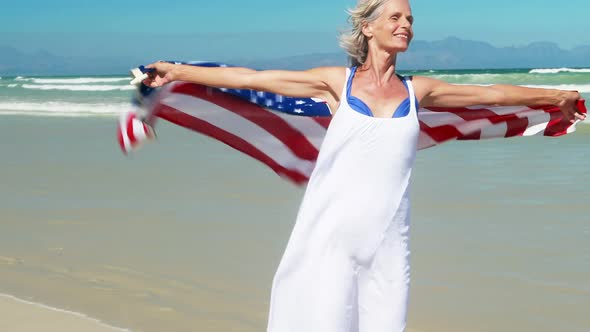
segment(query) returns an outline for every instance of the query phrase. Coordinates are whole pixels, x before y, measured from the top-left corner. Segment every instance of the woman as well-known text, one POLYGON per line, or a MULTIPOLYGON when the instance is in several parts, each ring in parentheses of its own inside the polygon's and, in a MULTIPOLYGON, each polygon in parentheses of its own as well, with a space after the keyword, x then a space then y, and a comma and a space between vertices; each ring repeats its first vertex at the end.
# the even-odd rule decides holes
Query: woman
POLYGON ((416 114, 418 106, 461 107, 473 105, 557 105, 571 121, 585 118, 574 106, 579 98, 578 92, 526 88, 506 85, 482 86, 459 86, 424 77, 403 77, 396 75, 396 58, 398 53, 406 51, 413 37, 411 8, 407 0, 361 0, 351 12, 352 32, 342 36, 341 43, 350 55, 353 67, 325 67, 302 71, 257 71, 244 68, 213 68, 155 63, 148 67, 157 69, 145 83, 155 87, 174 81, 185 81, 217 87, 262 90, 295 97, 313 97, 325 100, 332 111, 333 117, 304 197, 293 232, 273 282, 268 332, 384 332, 403 331, 405 327, 409 280, 409 186, 419 128, 416 114))

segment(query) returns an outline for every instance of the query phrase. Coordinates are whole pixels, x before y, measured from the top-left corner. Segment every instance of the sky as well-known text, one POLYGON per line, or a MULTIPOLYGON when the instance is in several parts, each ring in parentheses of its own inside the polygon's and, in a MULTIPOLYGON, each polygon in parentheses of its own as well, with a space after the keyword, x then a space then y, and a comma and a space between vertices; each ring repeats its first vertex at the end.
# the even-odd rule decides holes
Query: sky
MULTIPOLYGON (((346 9, 354 6, 356 0, 300 0, 296 1, 274 0, 158 0, 95 0, 28 0, 10 1, 4 0, 0 14, 0 46, 9 46, 25 52, 45 50, 60 56, 124 56, 140 54, 163 58, 194 59, 214 57, 220 61, 237 57, 272 57, 338 51, 337 33, 347 28, 346 9)), ((489 1, 467 0, 411 0, 415 20, 415 39, 431 41, 443 39, 450 36, 487 42, 495 46, 520 46, 537 41, 551 41, 566 49, 579 45, 590 45, 590 0, 499 0, 489 1)))

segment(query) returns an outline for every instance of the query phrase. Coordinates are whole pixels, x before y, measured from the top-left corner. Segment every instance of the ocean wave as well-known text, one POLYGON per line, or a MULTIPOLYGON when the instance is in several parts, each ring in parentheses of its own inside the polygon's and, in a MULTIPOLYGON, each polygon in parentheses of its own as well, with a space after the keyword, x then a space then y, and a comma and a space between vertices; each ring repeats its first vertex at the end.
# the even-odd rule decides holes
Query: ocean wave
POLYGON ((573 84, 561 84, 557 85, 522 85, 524 86, 534 88, 555 89, 573 91, 577 91, 581 93, 590 93, 590 84, 581 85, 573 84))
MULTIPOLYGON (((515 85, 527 87, 531 88, 548 89, 553 89, 571 91, 577 91, 580 93, 590 93, 590 84, 528 84, 524 83, 522 84, 513 84, 515 85)), ((486 82, 482 83, 473 81, 469 82, 464 81, 460 83, 452 83, 458 85, 470 85, 489 86, 495 83, 486 82)), ((467 74, 462 76, 468 76, 467 74)), ((452 76, 451 74, 447 76, 452 76)))
POLYGON ((111 116, 120 114, 131 107, 131 103, 81 103, 59 102, 12 102, 0 102, 0 114, 9 115, 32 115, 55 116, 73 116, 106 115, 111 116))
POLYGON ((29 80, 36 84, 83 84, 102 83, 106 83, 121 82, 125 81, 129 82, 131 80, 128 78, 109 78, 107 77, 103 78, 99 78, 82 77, 78 78, 32 78, 29 80))
POLYGON ((13 88, 18 86, 18 84, 8 84, 7 87, 9 88, 13 88))
POLYGON ((528 72, 531 74, 547 74, 568 73, 590 73, 590 69, 586 68, 587 69, 583 69, 569 68, 564 67, 562 68, 551 68, 537 69, 533 69, 528 72))
POLYGON ((128 91, 136 89, 131 85, 56 85, 52 84, 44 85, 22 84, 22 88, 26 89, 45 90, 56 90, 79 91, 116 91, 114 90, 123 91, 128 91))
POLYGON ((20 76, 18 76, 13 80, 18 81, 29 81, 30 79, 31 78, 27 78, 20 76))
POLYGON ((476 74, 438 74, 432 75, 432 77, 444 80, 447 79, 455 79, 475 81, 487 81, 501 78, 505 79, 510 76, 522 76, 522 74, 516 74, 484 73, 480 73, 476 74))

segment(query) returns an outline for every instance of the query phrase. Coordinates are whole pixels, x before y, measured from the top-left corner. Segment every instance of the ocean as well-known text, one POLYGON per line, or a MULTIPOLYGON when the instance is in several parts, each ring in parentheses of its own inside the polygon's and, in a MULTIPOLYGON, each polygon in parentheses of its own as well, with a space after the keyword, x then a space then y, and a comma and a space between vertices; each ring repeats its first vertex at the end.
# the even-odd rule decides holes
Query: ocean
MULTIPOLYGON (((287 183, 265 167, 219 143, 162 121, 156 129, 158 139, 127 157, 120 152, 115 137, 117 116, 128 108, 133 89, 125 75, 71 77, 1 77, 0 88, 0 293, 31 302, 87 315, 110 325, 133 331, 264 331, 271 281, 294 222, 304 189, 287 183)), ((453 142, 419 152, 414 173, 412 228, 412 278, 408 332, 493 331, 590 332, 590 213, 587 202, 590 195, 590 162, 587 151, 590 132, 588 122, 579 124, 577 133, 559 138, 532 137, 471 142, 453 142)), ((414 75, 425 75, 460 84, 509 84, 576 90, 590 100, 590 69, 578 68, 502 70, 470 70, 403 72, 414 75)))
MULTIPOLYGON (((128 107, 130 93, 134 88, 128 84, 129 78, 125 76, 60 77, 0 77, 0 114, 47 116, 115 116, 128 107)), ((452 83, 463 84, 513 84, 533 87, 550 88, 579 91, 586 99, 590 94, 590 69, 584 68, 555 68, 551 69, 452 70, 406 71, 401 74, 429 76, 452 83)))

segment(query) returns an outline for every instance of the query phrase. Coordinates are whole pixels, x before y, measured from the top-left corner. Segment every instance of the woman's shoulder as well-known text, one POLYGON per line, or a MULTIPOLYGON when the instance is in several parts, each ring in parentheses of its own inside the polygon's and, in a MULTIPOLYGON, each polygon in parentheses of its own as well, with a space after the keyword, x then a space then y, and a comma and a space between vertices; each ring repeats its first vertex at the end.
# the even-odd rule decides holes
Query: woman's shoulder
POLYGON ((323 67, 317 67, 309 70, 320 76, 322 80, 327 84, 335 91, 339 92, 342 88, 345 82, 347 73, 347 67, 341 66, 325 66, 323 67))
POLYGON ((330 93, 326 95, 326 98, 324 98, 329 105, 332 111, 333 115, 336 109, 337 109, 340 102, 340 98, 341 92, 345 86, 347 73, 347 67, 341 66, 327 66, 323 67, 318 67, 308 70, 317 75, 318 78, 327 86, 330 93))
POLYGON ((316 67, 309 70, 310 71, 316 73, 321 76, 328 80, 334 80, 343 79, 346 75, 346 73, 347 67, 341 66, 324 66, 322 67, 316 67))
POLYGON ((438 84, 443 81, 430 77, 424 76, 411 76, 412 78, 413 83, 422 87, 426 87, 427 88, 433 85, 438 84))
POLYGON ((429 94, 432 90, 434 85, 442 81, 438 80, 430 77, 424 76, 412 76, 412 83, 417 97, 421 101, 423 97, 429 94))

